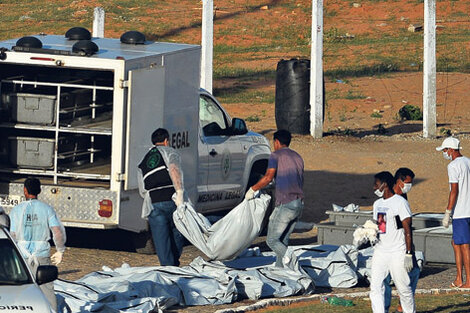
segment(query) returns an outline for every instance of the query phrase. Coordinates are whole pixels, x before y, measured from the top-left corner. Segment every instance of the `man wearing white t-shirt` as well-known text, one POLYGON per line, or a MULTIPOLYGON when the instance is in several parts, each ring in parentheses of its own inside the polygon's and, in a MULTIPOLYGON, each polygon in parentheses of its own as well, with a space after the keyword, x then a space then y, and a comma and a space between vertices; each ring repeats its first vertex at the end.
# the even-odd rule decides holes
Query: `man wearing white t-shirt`
POLYGON ((416 313, 413 293, 410 284, 410 279, 407 273, 413 268, 412 253, 411 218, 411 211, 407 200, 398 195, 394 194, 393 189, 395 180, 392 174, 388 172, 380 172, 374 176, 375 180, 374 185, 374 192, 380 199, 376 200, 373 205, 373 218, 377 221, 379 230, 378 241, 374 248, 374 253, 372 258, 370 292, 371 305, 374 313, 381 313, 385 312, 384 301, 384 280, 390 272, 400 297, 400 302, 404 313, 416 313))
POLYGON ((453 229, 452 242, 457 270, 456 279, 451 283, 451 287, 470 288, 470 193, 470 159, 464 156, 460 152, 460 143, 458 139, 453 137, 447 137, 440 146, 435 149, 438 151, 443 151, 443 155, 445 159, 452 160, 447 166, 450 187, 450 191, 448 203, 443 221, 443 226, 447 228, 449 225, 450 218, 452 215, 452 225, 453 229), (466 281, 464 285, 463 281, 462 264, 465 269, 466 275, 466 281))

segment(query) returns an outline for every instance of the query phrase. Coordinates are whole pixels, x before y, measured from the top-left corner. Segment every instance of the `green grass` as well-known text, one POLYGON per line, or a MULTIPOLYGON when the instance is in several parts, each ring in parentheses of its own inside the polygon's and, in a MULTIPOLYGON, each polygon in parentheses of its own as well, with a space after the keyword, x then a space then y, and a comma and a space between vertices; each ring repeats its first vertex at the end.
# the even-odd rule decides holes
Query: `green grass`
POLYGON ((328 70, 324 71, 324 76, 334 78, 352 77, 356 77, 373 76, 379 74, 397 72, 401 72, 399 64, 395 63, 379 63, 372 65, 356 65, 344 66, 340 68, 328 70))
POLYGON ((246 116, 245 121, 250 122, 259 122, 261 120, 258 115, 251 115, 247 117, 246 116))
POLYGON ((219 99, 221 103, 227 104, 236 103, 275 103, 275 96, 274 92, 265 92, 251 89, 247 86, 233 86, 235 87, 224 90, 215 90, 214 95, 219 99))
POLYGON ((360 99, 364 99, 367 97, 363 95, 360 92, 352 90, 348 90, 347 94, 345 95, 345 99, 350 100, 360 99))
MULTIPOLYGON (((217 14, 214 23, 214 80, 233 79, 243 83, 243 87, 238 86, 220 92, 225 102, 232 103, 252 100, 257 103, 274 103, 274 96, 258 91, 252 82, 264 80, 274 83, 276 72, 276 62, 282 58, 298 57, 310 59, 311 2, 300 2, 293 0, 279 1, 259 1, 239 3, 224 3, 220 10, 227 10, 230 14, 217 14), (251 13, 260 11, 260 5, 269 5, 269 14, 253 18, 251 13), (265 61, 264 65, 253 69, 252 64, 258 61, 265 61), (222 41, 217 39, 237 35, 234 40, 222 41), (232 22, 231 27, 226 26, 225 22, 232 22), (246 36, 249 42, 244 42, 246 36)), ((375 17, 366 18, 360 23, 370 23, 372 31, 365 34, 355 34, 346 26, 337 26, 336 19, 345 19, 343 9, 349 10, 349 6, 356 1, 364 6, 376 3, 396 0, 348 0, 346 6, 332 7, 328 3, 341 3, 324 1, 324 73, 327 78, 344 80, 349 77, 364 77, 422 70, 422 57, 423 33, 409 33, 406 26, 412 21, 401 21, 400 16, 406 16, 406 12, 395 12, 391 10, 387 16, 386 23, 394 27, 394 31, 384 31, 374 26, 380 23, 375 17), (349 31, 355 38, 342 38, 349 31)), ((200 3, 176 2, 168 1, 110 0, 101 4, 106 12, 106 31, 113 31, 119 34, 132 29, 143 31, 150 40, 169 41, 199 43, 197 36, 187 37, 188 30, 200 31, 200 10, 187 10, 199 8, 200 3), (149 15, 147 10, 156 8, 157 12, 149 15), (190 18, 182 22, 181 18, 189 14, 190 18), (186 5, 184 10, 177 6, 186 5)), ((50 34, 64 34, 69 27, 80 26, 92 29, 93 7, 90 3, 70 0, 58 1, 33 0, 29 1, 2 0, 1 4, 9 8, 2 11, 0 18, 0 39, 4 40, 42 32, 50 34)), ((437 71, 470 73, 470 65, 468 41, 470 30, 466 22, 439 29, 437 37, 437 71)), ((353 93, 343 94, 329 91, 326 101, 343 97, 350 100, 362 99, 362 95, 353 93)), ((465 20, 468 15, 463 10, 453 10, 444 17, 465 20)), ((417 6, 422 0, 408 0, 417 6)), ((452 7, 456 0, 451 0, 446 4, 452 7)))
POLYGON ((276 73, 275 69, 269 70, 254 69, 250 69, 238 67, 227 67, 221 66, 214 69, 213 75, 215 79, 228 78, 236 78, 242 81, 248 79, 271 79, 275 78, 276 73))
MULTIPOLYGON (((415 296, 417 312, 424 313, 459 313, 468 312, 470 305, 470 296, 463 294, 456 294, 434 295, 419 295, 415 296)), ((356 306, 352 307, 335 306, 327 303, 323 303, 315 302, 300 304, 294 306, 278 307, 262 310, 259 312, 274 313, 310 313, 314 312, 331 313, 353 313, 371 313, 370 302, 367 298, 354 298, 353 301, 356 306)), ((398 301, 395 297, 392 301, 392 308, 396 308, 398 301)))

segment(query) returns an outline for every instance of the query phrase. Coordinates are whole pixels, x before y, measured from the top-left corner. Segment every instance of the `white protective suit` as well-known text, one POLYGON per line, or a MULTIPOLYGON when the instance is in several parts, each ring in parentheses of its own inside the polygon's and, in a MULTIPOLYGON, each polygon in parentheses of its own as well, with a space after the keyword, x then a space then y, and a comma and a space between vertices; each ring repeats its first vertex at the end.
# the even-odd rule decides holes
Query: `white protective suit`
MULTIPOLYGON (((48 205, 36 199, 30 199, 20 204, 13 208, 10 214, 11 222, 11 234, 17 243, 23 256, 27 261, 34 275, 36 275, 38 266, 51 264, 49 239, 52 230, 54 244, 58 252, 63 253, 65 249, 66 236, 65 229, 63 225, 53 209, 48 205)), ((57 301, 55 296, 52 282, 39 286, 51 304, 53 309, 57 310, 57 301)))

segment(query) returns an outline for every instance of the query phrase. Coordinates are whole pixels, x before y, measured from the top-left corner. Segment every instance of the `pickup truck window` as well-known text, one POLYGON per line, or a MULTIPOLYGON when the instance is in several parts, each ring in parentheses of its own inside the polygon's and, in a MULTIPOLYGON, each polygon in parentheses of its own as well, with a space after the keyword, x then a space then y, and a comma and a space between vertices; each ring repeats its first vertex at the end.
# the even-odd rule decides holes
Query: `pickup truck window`
POLYGON ((0 285, 19 285, 33 283, 29 275, 24 263, 21 259, 21 257, 11 242, 7 239, 0 239, 0 285))
POLYGON ((227 124, 225 116, 223 112, 213 100, 208 97, 201 95, 200 99, 199 112, 200 121, 204 136, 217 136, 224 135, 227 131, 227 124))

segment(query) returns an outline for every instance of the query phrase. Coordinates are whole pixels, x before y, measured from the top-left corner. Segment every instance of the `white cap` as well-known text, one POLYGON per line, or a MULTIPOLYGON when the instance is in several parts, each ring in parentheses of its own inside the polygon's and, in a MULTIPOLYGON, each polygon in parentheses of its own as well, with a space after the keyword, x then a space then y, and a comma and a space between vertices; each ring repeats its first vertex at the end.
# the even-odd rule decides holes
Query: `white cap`
POLYGON ((455 150, 459 150, 461 149, 460 145, 460 141, 457 138, 453 137, 447 137, 439 147, 435 147, 437 151, 441 151, 446 148, 450 148, 455 150))

